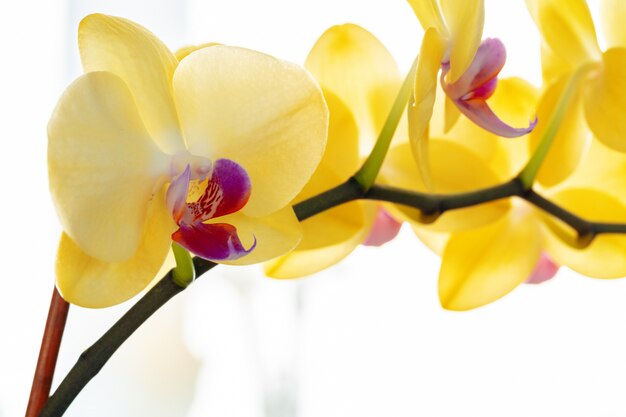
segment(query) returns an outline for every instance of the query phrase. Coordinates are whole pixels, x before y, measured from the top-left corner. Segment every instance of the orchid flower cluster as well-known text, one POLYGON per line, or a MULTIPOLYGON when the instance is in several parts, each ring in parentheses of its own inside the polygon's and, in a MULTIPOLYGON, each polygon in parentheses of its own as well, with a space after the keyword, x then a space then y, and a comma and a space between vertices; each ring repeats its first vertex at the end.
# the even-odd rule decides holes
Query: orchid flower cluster
MULTIPOLYGON (((117 304, 137 295, 172 266, 167 255, 173 248, 179 266, 191 255, 230 266, 263 263, 268 277, 299 278, 328 268, 344 259, 359 245, 379 246, 394 238, 405 222, 428 247, 442 256, 438 291, 443 308, 465 311, 495 301, 523 283, 539 283, 553 277, 561 264, 592 278, 626 277, 626 235, 572 230, 570 218, 611 225, 626 222, 626 58, 625 3, 617 0, 602 1, 607 50, 601 50, 585 0, 527 0, 526 4, 542 36, 543 84, 539 89, 519 78, 498 79, 506 60, 505 46, 499 39, 482 37, 485 9, 482 0, 408 0, 425 33, 414 65, 405 78, 383 44, 364 28, 350 23, 329 28, 316 42, 302 67, 252 50, 209 43, 172 52, 153 34, 130 20, 97 14, 88 16, 79 25, 79 49, 85 73, 71 84, 59 100, 48 127, 50 190, 64 230, 58 250, 57 287, 70 303, 97 308, 117 304), (374 189, 416 197, 461 199, 462 204, 426 210, 409 199, 377 198, 374 189), (305 220, 294 207, 334 196, 338 201, 305 220), (341 185, 351 183, 361 193, 353 198, 337 198, 341 185), (508 182, 519 191, 496 198, 489 193, 508 182), (528 195, 542 196, 543 205, 532 202, 528 195)), ((179 275, 183 287, 193 279, 193 273, 179 275)))

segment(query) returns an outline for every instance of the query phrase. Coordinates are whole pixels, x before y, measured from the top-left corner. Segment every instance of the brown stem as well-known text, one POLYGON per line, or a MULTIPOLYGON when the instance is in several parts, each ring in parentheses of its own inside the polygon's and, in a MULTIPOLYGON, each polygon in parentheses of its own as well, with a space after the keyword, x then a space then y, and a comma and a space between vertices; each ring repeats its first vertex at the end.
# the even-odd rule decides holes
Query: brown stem
POLYGON ((59 351, 69 309, 69 305, 60 295, 55 286, 53 291, 41 346, 25 417, 37 417, 48 399, 50 392, 59 351))

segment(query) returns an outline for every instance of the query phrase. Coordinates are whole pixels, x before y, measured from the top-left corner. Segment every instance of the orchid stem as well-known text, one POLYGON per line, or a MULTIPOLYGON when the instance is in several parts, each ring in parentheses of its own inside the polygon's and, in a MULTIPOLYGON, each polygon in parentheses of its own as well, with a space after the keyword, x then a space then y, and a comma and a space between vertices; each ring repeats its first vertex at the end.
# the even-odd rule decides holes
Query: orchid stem
POLYGON ((175 283, 182 288, 185 288, 191 284, 196 277, 196 273, 190 253, 184 248, 175 242, 172 242, 172 249, 176 262, 176 266, 172 271, 172 278, 175 283))
MULTIPOLYGON (((81 354, 77 362, 67 375, 42 409, 38 417, 58 417, 63 415, 71 403, 87 384, 103 367, 122 344, 154 313, 171 299, 185 289, 174 282, 171 271, 152 288, 94 344, 81 354)), ((193 258, 194 268, 200 276, 217 265, 215 263, 199 258, 193 258)))
POLYGON ((372 151, 358 172, 354 175, 354 179, 367 191, 374 183, 383 163, 398 125, 413 91, 415 74, 417 63, 417 57, 411 68, 406 76, 402 85, 389 113, 372 151))
POLYGON ((30 395, 25 417, 37 417, 45 404, 49 397, 51 387, 61 342, 64 331, 69 309, 69 304, 61 297, 55 285, 53 291, 43 337, 33 381, 30 395))
MULTIPOLYGON (((532 188, 527 189, 520 179, 516 178, 499 185, 464 193, 454 194, 432 194, 378 185, 373 185, 367 190, 356 179, 351 178, 344 183, 334 188, 295 205, 294 210, 300 221, 337 206, 354 200, 363 199, 391 202, 419 209, 429 221, 434 221, 438 216, 447 211, 473 206, 496 200, 513 197, 521 198, 570 226, 578 233, 581 247, 590 244, 595 236, 605 233, 615 233, 626 234, 626 224, 591 222, 572 213, 536 193, 532 188)), ((185 289, 174 282, 172 270, 137 302, 122 318, 95 343, 84 352, 43 408, 39 417, 60 417, 84 387, 102 368, 119 347, 155 312, 172 298, 185 289)), ((214 267, 215 263, 194 256, 192 260, 194 268, 199 277, 214 267)))

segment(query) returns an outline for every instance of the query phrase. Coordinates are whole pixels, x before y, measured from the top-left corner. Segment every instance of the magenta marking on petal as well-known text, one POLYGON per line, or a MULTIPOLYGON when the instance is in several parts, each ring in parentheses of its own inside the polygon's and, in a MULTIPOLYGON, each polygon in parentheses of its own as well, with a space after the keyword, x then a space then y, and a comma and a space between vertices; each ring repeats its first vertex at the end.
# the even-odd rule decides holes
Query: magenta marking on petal
POLYGON ((200 222, 208 220, 212 218, 223 216, 237 211, 244 207, 250 197, 251 189, 251 184, 250 179, 246 171, 240 165, 229 159, 217 159, 214 164, 212 173, 206 188, 202 196, 196 202, 188 204, 188 209, 192 215, 190 219, 185 222, 189 223, 200 222))
POLYGON ((395 220, 386 210, 381 207, 379 207, 374 223, 370 232, 363 244, 366 246, 381 246, 396 237, 401 227, 402 223, 395 220))
POLYGON ((495 91, 498 83, 498 78, 492 78, 492 79, 483 84, 461 98, 461 100, 466 101, 474 99, 481 99, 485 100, 491 97, 495 91))
POLYGON ((503 137, 512 138, 522 136, 531 132, 537 124, 537 117, 529 123, 529 126, 524 128, 515 128, 505 123, 495 115, 484 99, 479 98, 467 101, 461 100, 456 100, 455 102, 462 113, 476 124, 482 128, 499 136, 503 137))
POLYGON ((194 223, 196 224, 188 225, 181 224, 179 229, 172 234, 172 239, 187 249, 194 254, 208 260, 215 261, 235 260, 244 256, 252 251, 256 246, 256 237, 250 249, 245 249, 237 234, 236 228, 229 224, 220 223, 216 224, 194 223))
POLYGON ((448 73, 449 65, 442 63, 442 85, 447 94, 454 100, 464 97, 485 85, 497 77, 504 65, 506 60, 506 51, 502 42, 496 38, 488 38, 483 41, 479 47, 473 61, 468 68, 458 80, 451 84, 445 83, 444 75, 448 73))
POLYGON ((555 276, 559 269, 559 266, 551 260, 549 256, 542 251, 540 258, 537 263, 535 269, 531 275, 524 283, 531 284, 539 284, 551 279, 555 276))
POLYGON ((186 200, 188 192, 191 171, 189 165, 187 165, 185 170, 179 175, 172 180, 167 191, 166 198, 166 204, 176 223, 178 224, 184 213, 186 206, 186 200))

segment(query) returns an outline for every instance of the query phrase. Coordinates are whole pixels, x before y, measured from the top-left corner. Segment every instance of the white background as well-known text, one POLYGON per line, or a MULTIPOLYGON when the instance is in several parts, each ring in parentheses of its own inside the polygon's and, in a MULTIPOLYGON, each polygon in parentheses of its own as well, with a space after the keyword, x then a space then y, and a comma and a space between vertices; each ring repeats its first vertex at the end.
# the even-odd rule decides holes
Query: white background
MULTIPOLYGON (((536 287, 523 286, 495 304, 467 313, 444 312, 438 304, 436 286, 438 259, 419 243, 409 229, 403 229, 398 239, 381 249, 361 248, 340 265, 308 279, 282 283, 262 278, 257 269, 217 268, 157 314, 118 353, 72 405, 67 416, 263 416, 308 416, 626 416, 626 281, 600 281, 581 277, 564 270, 552 281, 536 287)), ((0 417, 19 416, 24 412, 53 282, 54 255, 60 229, 47 193, 45 124, 62 89, 81 72, 77 62, 76 28, 81 17, 93 10, 126 16, 148 27, 174 49, 186 44, 212 41, 248 47, 301 63, 317 37, 331 24, 350 22, 361 24, 379 37, 406 71, 419 47, 422 32, 408 5, 403 0, 233 1, 42 1, 3 2, 0 14, 1 79, 0 100, 1 251, 0 304, 0 417)), ((485 36, 498 36, 506 43, 509 58, 503 74, 524 76, 538 86, 540 81, 538 36, 521 0, 488 0, 485 36)), ((59 363, 59 375, 64 375, 83 349, 99 337, 130 304, 98 311, 72 307, 59 363)))

